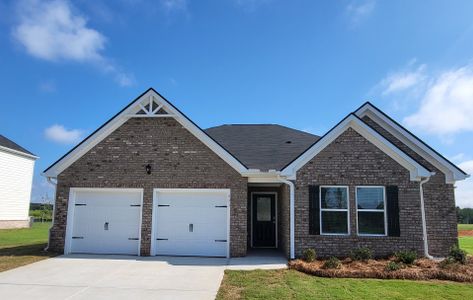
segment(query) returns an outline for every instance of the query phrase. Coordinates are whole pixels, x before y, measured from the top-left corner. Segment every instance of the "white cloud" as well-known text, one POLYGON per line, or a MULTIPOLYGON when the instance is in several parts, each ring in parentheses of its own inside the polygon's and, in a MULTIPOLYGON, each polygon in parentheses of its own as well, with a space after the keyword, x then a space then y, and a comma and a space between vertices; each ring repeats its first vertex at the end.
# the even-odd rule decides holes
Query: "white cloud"
POLYGON ((69 2, 63 1, 49 1, 43 2, 36 0, 30 0, 26 1, 21 1, 18 6, 19 23, 13 30, 13 35, 26 49, 29 54, 42 59, 54 61, 63 59, 80 61, 95 60, 99 60, 103 57, 100 53, 105 47, 106 38, 99 32, 87 26, 87 20, 82 16, 74 13, 69 2))
POLYGON ((374 0, 367 0, 362 2, 358 1, 352 1, 345 9, 346 14, 347 14, 352 25, 357 25, 365 19, 372 14, 376 6, 376 1, 374 0))
POLYGON ((473 131, 473 66, 470 65, 442 73, 431 81, 427 88, 417 111, 404 119, 404 123, 408 126, 416 128, 425 132, 449 139, 449 136, 464 131, 473 131))
POLYGON ((55 142, 63 144, 72 144, 76 143, 81 140, 81 139, 83 135, 83 130, 77 129, 73 129, 69 130, 67 129, 62 125, 55 124, 45 129, 44 133, 47 139, 48 139, 55 142))
POLYGON ((384 78, 380 84, 383 89, 382 94, 387 95, 393 93, 404 91, 417 85, 425 79, 424 70, 425 72, 426 65, 421 65, 413 70, 406 70, 390 74, 385 79, 384 78))
POLYGON ((133 80, 131 76, 123 72, 102 54, 106 43, 106 37, 101 33, 87 24, 87 19, 82 15, 66 0, 53 0, 49 1, 29 0, 22 0, 17 3, 17 12, 18 22, 12 30, 12 35, 25 49, 32 56, 49 61, 63 61, 61 60, 80 62, 86 62, 94 64, 106 73, 111 74, 119 84, 125 86, 130 85, 133 80), (122 80, 127 77, 130 80, 122 80))
POLYGON ((456 163, 459 163, 465 160, 467 156, 467 155, 464 154, 466 153, 459 153, 449 158, 452 161, 456 163))
MULTIPOLYGON (((462 207, 462 208, 467 207, 473 208, 473 179, 471 178, 465 179, 467 180, 457 182, 455 191, 456 205, 462 207)), ((460 168, 469 174, 473 174, 473 160, 469 160, 459 164, 460 168)))

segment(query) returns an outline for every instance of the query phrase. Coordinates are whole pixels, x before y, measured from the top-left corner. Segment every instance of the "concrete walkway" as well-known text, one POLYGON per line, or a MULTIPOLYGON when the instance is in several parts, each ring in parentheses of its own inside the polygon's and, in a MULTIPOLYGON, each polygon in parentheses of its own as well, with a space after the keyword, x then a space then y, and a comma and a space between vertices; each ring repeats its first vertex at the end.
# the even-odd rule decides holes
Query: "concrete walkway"
POLYGON ((0 273, 0 294, 2 299, 85 299, 89 300, 98 299, 214 299, 220 285, 225 269, 252 269, 285 268, 287 260, 280 256, 250 256, 243 258, 228 259, 222 258, 167 257, 100 256, 88 255, 69 255, 49 259, 22 267, 0 273))

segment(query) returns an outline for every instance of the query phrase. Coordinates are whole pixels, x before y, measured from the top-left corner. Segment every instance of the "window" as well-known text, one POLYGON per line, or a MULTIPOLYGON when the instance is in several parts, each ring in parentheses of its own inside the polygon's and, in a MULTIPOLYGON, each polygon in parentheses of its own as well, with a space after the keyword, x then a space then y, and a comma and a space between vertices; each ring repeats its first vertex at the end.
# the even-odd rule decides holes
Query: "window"
POLYGON ((357 214, 358 235, 372 235, 385 236, 387 231, 386 228, 386 219, 385 188, 377 186, 371 186, 367 187, 357 187, 356 190, 357 214))
POLYGON ((345 235, 349 234, 349 229, 348 196, 348 187, 332 186, 320 186, 320 228, 321 234, 336 235, 345 235))

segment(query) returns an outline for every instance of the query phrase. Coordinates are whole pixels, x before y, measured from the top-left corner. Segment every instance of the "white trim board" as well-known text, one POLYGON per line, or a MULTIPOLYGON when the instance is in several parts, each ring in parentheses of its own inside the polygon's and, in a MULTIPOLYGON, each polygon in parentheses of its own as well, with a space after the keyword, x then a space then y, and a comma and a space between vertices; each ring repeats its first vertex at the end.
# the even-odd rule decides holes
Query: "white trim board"
POLYGON ((353 114, 350 114, 328 133, 319 140, 305 152, 281 171, 282 175, 288 176, 288 179, 295 179, 296 172, 324 149, 339 136, 349 128, 353 129, 365 138, 382 151, 392 158, 410 172, 410 181, 420 181, 422 177, 427 177, 431 176, 431 172, 421 165, 386 139, 353 114))
POLYGON ((36 160, 40 157, 33 155, 20 151, 9 148, 8 147, 0 146, 0 151, 2 151, 9 154, 21 156, 20 157, 31 159, 34 160, 36 160))
POLYGON ((135 117, 172 117, 197 138, 214 152, 240 174, 248 170, 246 167, 226 150, 210 137, 201 129, 190 120, 152 88, 150 88, 143 94, 136 99, 123 110, 96 131, 68 153, 43 172, 43 175, 47 177, 55 177, 90 150, 128 120, 135 117), (142 109, 143 104, 149 103, 152 101, 156 102, 160 109, 164 109, 168 114, 158 115, 137 115, 136 113, 142 109))
POLYGON ((410 148, 446 175, 446 183, 452 184, 459 180, 463 180, 470 177, 462 172, 450 162, 427 146, 412 134, 394 122, 378 109, 369 102, 361 106, 355 113, 360 118, 367 116, 378 124, 399 140, 410 148))

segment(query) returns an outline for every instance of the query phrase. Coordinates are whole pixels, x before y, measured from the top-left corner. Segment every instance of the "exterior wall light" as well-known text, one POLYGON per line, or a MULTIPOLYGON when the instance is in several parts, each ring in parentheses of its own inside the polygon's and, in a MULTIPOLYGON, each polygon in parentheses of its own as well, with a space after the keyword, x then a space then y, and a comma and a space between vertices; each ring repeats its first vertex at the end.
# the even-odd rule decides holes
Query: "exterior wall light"
POLYGON ((151 174, 151 165, 149 164, 148 163, 145 167, 145 169, 148 175, 151 174))

